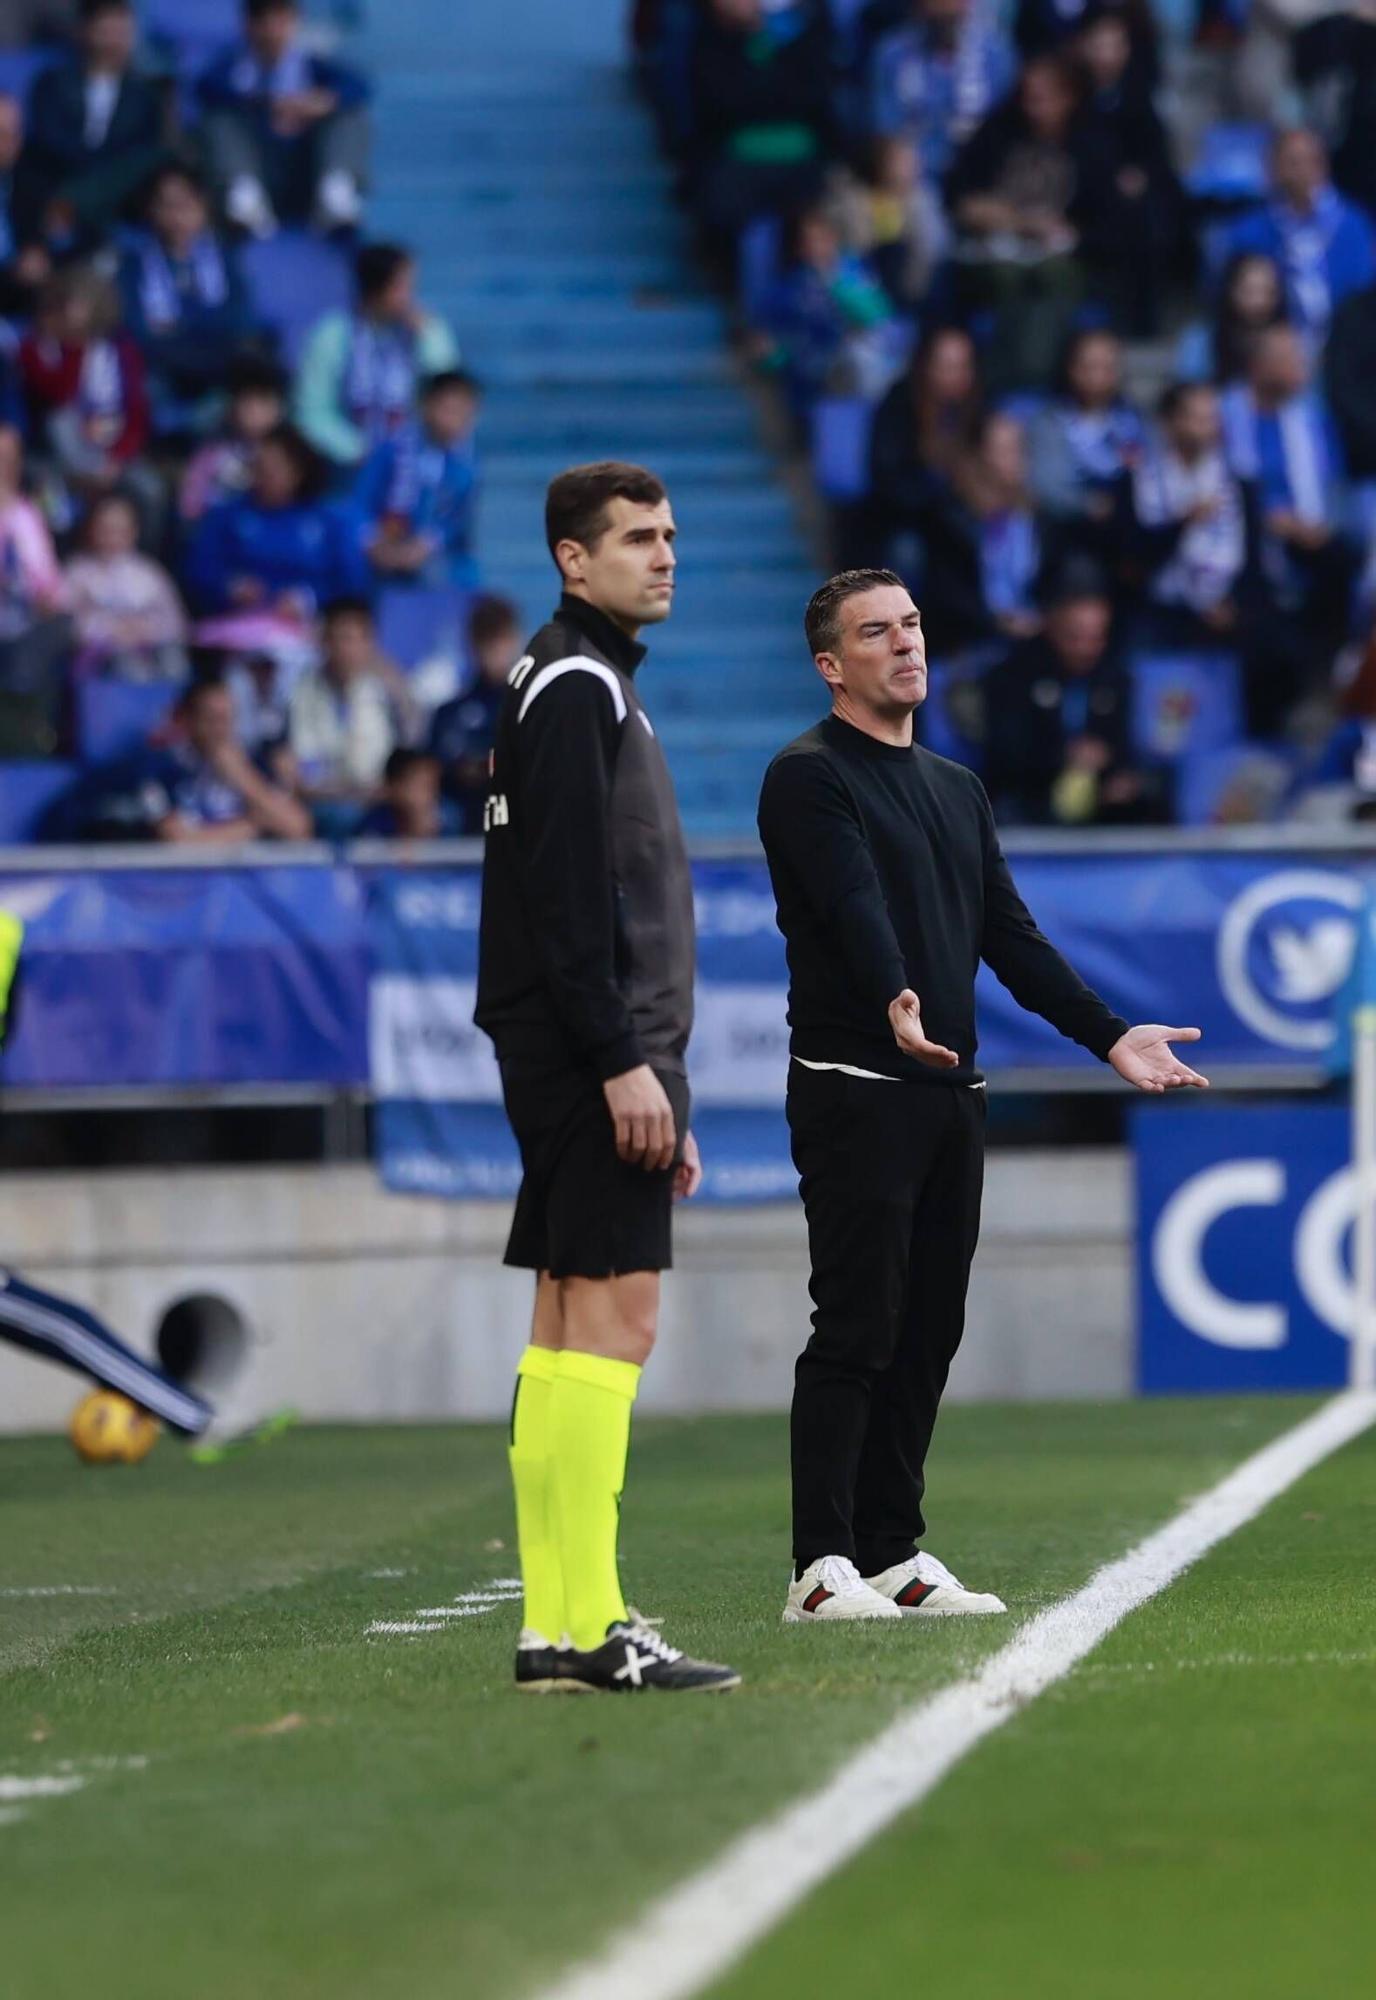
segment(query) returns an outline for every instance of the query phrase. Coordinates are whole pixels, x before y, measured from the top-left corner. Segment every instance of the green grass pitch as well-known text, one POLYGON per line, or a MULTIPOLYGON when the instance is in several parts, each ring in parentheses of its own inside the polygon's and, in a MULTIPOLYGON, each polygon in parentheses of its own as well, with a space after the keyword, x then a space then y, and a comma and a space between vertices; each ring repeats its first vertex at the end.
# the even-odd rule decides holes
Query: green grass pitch
MULTIPOLYGON (((483 1428, 309 1429, 214 1468, 196 1468, 168 1441, 138 1470, 87 1471, 58 1439, 0 1442, 0 1991, 7 2000, 451 2000, 530 1995, 771 1809, 813 1786, 896 1712, 1006 1642, 1018 1619, 1070 1590, 1304 1411, 1301 1402, 1259 1399, 1096 1407, 954 1408, 944 1415, 932 1471, 931 1547, 973 1582, 1005 1594, 1011 1618, 877 1628, 781 1628, 787 1532, 784 1424, 775 1418, 638 1423, 622 1550, 629 1594, 679 1642, 742 1667, 745 1688, 709 1701, 518 1698, 508 1685, 518 1609, 508 1600, 422 1633, 372 1633, 514 1573, 503 1435, 483 1428)), ((989 1741, 713 1990, 738 2000, 921 1990, 925 2000, 1156 2000, 1171 1993, 1229 2000, 1307 2000, 1369 1991, 1371 1837, 1376 1818, 1371 1685, 1376 1653, 1376 1441, 1369 1435, 1301 1482, 989 1741)))

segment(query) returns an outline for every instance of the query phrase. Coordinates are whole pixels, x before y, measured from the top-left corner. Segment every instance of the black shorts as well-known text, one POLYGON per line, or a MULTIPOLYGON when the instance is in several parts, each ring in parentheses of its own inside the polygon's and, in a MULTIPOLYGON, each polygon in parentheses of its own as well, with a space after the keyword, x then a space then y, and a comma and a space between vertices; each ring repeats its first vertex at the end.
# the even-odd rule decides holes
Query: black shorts
MULTIPOLYGON (((549 1272, 552 1276, 597 1278, 670 1268, 673 1168, 648 1172, 619 1158, 615 1149, 613 1123, 600 1082, 591 1071, 552 1070, 527 1063, 501 1063, 504 1103, 521 1153, 523 1174, 504 1261, 507 1265, 549 1272)), ((687 1079, 678 1073, 657 1072, 673 1109, 679 1157, 688 1128, 690 1103, 687 1079)))

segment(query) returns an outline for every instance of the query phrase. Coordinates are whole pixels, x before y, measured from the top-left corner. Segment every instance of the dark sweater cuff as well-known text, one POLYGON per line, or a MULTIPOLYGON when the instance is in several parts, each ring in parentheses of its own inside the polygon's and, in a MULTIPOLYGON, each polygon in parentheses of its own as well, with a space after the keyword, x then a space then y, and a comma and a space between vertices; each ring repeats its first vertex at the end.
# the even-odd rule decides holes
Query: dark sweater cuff
POLYGON ((592 1052, 591 1060, 599 1080, 606 1081, 643 1065, 646 1058, 634 1033, 629 1031, 612 1042, 601 1045, 592 1052))
POLYGON ((1099 1060, 1106 1062, 1111 1050, 1122 1036, 1129 1032, 1129 1023, 1119 1017, 1111 1017, 1095 1032, 1094 1037, 1085 1044, 1099 1060))

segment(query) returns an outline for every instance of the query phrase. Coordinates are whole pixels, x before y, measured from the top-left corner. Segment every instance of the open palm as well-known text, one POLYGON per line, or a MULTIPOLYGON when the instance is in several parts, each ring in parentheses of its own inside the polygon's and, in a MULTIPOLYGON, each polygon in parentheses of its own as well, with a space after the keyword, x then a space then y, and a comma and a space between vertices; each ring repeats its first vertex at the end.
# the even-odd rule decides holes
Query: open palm
POLYGON ((1134 1027, 1121 1037, 1109 1052, 1108 1061, 1123 1079, 1144 1092, 1157 1093, 1183 1086, 1208 1088, 1208 1080, 1176 1057, 1168 1045, 1173 1041, 1198 1041, 1201 1031, 1196 1027, 1175 1028, 1157 1024, 1145 1024, 1134 1027))

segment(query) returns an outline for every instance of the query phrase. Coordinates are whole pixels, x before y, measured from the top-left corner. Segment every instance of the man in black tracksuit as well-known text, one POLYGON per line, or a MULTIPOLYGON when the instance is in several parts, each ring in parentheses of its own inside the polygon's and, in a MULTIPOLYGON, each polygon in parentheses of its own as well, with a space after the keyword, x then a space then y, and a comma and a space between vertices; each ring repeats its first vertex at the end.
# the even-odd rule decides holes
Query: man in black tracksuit
POLYGON ((646 654, 636 635, 672 609, 675 524, 663 485, 643 468, 607 462, 573 469, 551 483, 546 506, 547 540, 565 587, 557 611, 512 670, 497 723, 488 798, 476 1022, 493 1040, 524 1171, 505 1261, 538 1274, 531 1342, 519 1364, 510 1442, 526 1608, 515 1673, 521 1689, 713 1690, 737 1684, 733 1670, 683 1657, 623 1602, 615 1548, 633 1399, 655 1335, 661 1272, 671 1264, 670 1202, 695 1192, 701 1173, 691 1133, 685 1051, 692 1022, 695 947, 692 881, 668 768, 635 679, 646 654))
POLYGON ((1127 1026, 1084 983, 1036 927, 1007 870, 984 789, 970 772, 913 744, 912 716, 927 691, 920 618, 902 581, 888 570, 847 571, 816 592, 805 619, 810 647, 832 697, 832 714, 777 755, 764 780, 758 819, 789 957, 791 1048, 787 1110, 809 1231, 813 1334, 798 1362, 792 1416, 795 1569, 784 1621, 1003 1611, 997 1596, 966 1590, 937 1559, 920 1550, 924 1464, 948 1370, 962 1334, 966 1286, 979 1228, 986 1090, 976 1059, 974 975, 983 958, 1018 1000, 1147 1092, 1204 1081, 1170 1053, 1170 1039, 1197 1039, 1198 1030, 1127 1026))

